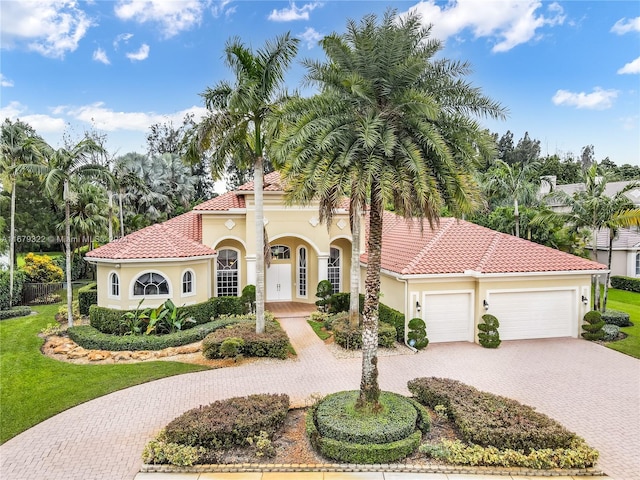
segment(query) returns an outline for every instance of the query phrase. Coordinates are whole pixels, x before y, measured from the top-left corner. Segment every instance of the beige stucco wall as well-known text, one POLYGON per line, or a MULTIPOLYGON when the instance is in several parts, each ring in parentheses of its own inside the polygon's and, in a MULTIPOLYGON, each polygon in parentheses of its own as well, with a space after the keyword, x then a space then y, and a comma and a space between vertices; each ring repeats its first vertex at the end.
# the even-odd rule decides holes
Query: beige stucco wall
MULTIPOLYGON (((637 252, 633 250, 615 250, 612 252, 611 275, 620 276, 638 277, 635 270, 636 269, 635 256, 637 252)), ((608 251, 599 250, 598 252, 597 261, 603 264, 607 265, 608 261, 608 251)), ((604 279, 604 276, 600 277, 604 279)))
POLYGON ((210 297, 212 264, 212 259, 198 259, 196 260, 174 261, 163 261, 110 264, 101 263, 97 264, 98 305, 118 309, 129 309, 136 308, 142 297, 133 296, 133 286, 136 279, 141 275, 147 272, 159 273, 165 277, 169 284, 169 295, 147 296, 141 306, 146 307, 154 307, 158 306, 169 298, 178 306, 204 302, 210 297), (191 270, 194 275, 194 293, 182 295, 182 276, 186 270, 191 270), (115 273, 119 276, 120 296, 115 298, 110 295, 111 287, 109 277, 111 273, 115 273))

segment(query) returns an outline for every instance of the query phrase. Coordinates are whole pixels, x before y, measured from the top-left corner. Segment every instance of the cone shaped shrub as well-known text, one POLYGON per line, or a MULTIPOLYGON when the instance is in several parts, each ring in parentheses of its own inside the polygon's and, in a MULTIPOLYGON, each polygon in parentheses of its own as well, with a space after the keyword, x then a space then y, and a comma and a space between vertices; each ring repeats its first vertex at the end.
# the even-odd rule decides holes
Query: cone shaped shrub
POLYGON ((584 317, 585 324, 582 325, 582 329, 585 331, 581 334, 583 338, 591 341, 600 340, 604 339, 604 333, 602 328, 605 324, 604 320, 602 320, 602 314, 598 311, 593 310, 586 313, 584 317))
POLYGON ((480 331, 478 335, 479 343, 486 348, 497 348, 501 342, 498 330, 499 326, 499 322, 497 318, 489 313, 482 316, 483 324, 482 322, 477 326, 480 331))

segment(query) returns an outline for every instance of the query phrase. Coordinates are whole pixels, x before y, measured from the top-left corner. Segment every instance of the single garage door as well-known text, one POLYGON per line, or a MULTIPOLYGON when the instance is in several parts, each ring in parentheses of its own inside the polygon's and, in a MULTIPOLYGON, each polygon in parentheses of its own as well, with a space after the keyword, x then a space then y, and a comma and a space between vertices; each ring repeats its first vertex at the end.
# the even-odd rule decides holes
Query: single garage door
POLYGON ((472 308, 472 300, 471 293, 457 293, 450 293, 426 294, 423 296, 424 310, 424 314, 423 318, 426 324, 427 336, 430 342, 472 341, 472 329, 473 325, 472 308))
POLYGON ((498 318, 500 324, 499 333, 502 340, 546 338, 576 336, 577 327, 575 311, 576 307, 575 290, 551 290, 548 291, 488 292, 489 312, 498 318))

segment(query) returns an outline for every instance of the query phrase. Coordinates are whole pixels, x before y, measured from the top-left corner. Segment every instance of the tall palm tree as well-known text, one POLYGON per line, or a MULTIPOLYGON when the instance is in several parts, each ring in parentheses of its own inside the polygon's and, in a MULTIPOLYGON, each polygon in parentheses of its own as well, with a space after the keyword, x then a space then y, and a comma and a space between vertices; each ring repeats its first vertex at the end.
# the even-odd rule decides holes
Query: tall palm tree
POLYGON ((188 156, 192 163, 204 152, 211 150, 212 175, 219 178, 227 163, 235 162, 239 165, 251 165, 254 169, 256 256, 256 332, 261 333, 265 330, 264 311, 264 272, 265 268, 263 206, 263 177, 266 145, 272 140, 271 131, 267 129, 267 123, 275 110, 279 107, 286 96, 281 92, 285 73, 296 54, 299 41, 288 33, 268 42, 254 53, 237 38, 230 39, 225 46, 226 65, 234 72, 234 85, 222 80, 212 88, 207 88, 202 95, 209 113, 197 127, 188 156))
POLYGON ((519 204, 530 205, 534 202, 539 191, 540 178, 538 174, 539 164, 536 162, 509 164, 499 159, 496 159, 493 166, 484 176, 484 187, 489 197, 492 198, 502 199, 513 203, 514 210, 515 232, 515 237, 520 237, 520 219, 519 204))
POLYGON ((390 9, 380 23, 375 15, 367 15, 358 23, 350 19, 345 35, 332 34, 321 41, 328 61, 306 61, 308 83, 318 86, 320 93, 313 98, 297 100, 291 119, 285 121, 279 156, 291 158, 285 174, 295 188, 312 189, 321 175, 358 178, 357 196, 367 193, 369 230, 363 318, 363 348, 362 371, 358 408, 378 409, 379 390, 377 374, 378 312, 379 301, 383 213, 384 204, 390 202, 398 214, 427 220, 431 224, 437 223, 442 206, 446 206, 453 215, 461 215, 474 210, 480 202, 479 189, 472 176, 475 161, 482 157, 486 160, 493 155, 493 141, 473 117, 479 116, 504 117, 504 109, 463 79, 470 67, 465 63, 432 59, 442 47, 440 42, 430 38, 430 28, 424 28, 418 15, 413 13, 400 18, 390 9))
MULTIPOLYGON (((108 231, 109 219, 108 201, 105 189, 100 186, 87 182, 80 182, 77 178, 73 178, 71 185, 71 190, 74 194, 70 203, 70 224, 71 236, 74 240, 71 245, 72 251, 84 245, 91 245, 94 239, 108 231)), ((56 227, 64 232, 65 226, 64 221, 56 227)))
POLYGON ((93 155, 105 153, 103 148, 93 140, 88 137, 69 147, 62 147, 56 150, 50 149, 44 154, 48 165, 34 164, 24 164, 17 167, 16 172, 28 172, 41 175, 45 178, 45 192, 55 200, 62 200, 65 211, 65 241, 68 325, 73 327, 72 304, 73 299, 71 269, 72 261, 71 238, 71 221, 70 216, 71 204, 75 194, 70 188, 73 180, 79 178, 95 178, 107 181, 111 176, 107 167, 93 162, 93 155))
POLYGON ((16 200, 16 167, 20 164, 39 162, 42 158, 42 151, 45 146, 44 142, 29 125, 19 121, 13 122, 6 118, 2 125, 0 140, 0 175, 5 189, 10 191, 11 195, 10 206, 9 264, 9 307, 13 306, 13 299, 15 252, 15 222, 16 200))

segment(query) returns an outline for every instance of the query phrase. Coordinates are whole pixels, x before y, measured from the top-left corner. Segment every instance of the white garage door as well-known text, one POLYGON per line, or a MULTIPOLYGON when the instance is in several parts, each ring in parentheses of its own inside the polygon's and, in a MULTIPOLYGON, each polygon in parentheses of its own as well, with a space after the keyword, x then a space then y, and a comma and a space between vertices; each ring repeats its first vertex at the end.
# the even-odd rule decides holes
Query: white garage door
POLYGON ((490 292, 488 296, 489 308, 488 313, 492 314, 498 318, 500 324, 499 333, 502 340, 545 338, 575 336, 577 329, 575 311, 576 307, 575 290, 553 290, 552 291, 490 292))
POLYGON ((472 341, 472 328, 473 326, 471 293, 455 293, 449 293, 427 294, 423 296, 424 310, 424 314, 423 318, 426 324, 427 336, 430 342, 435 342, 472 341))

